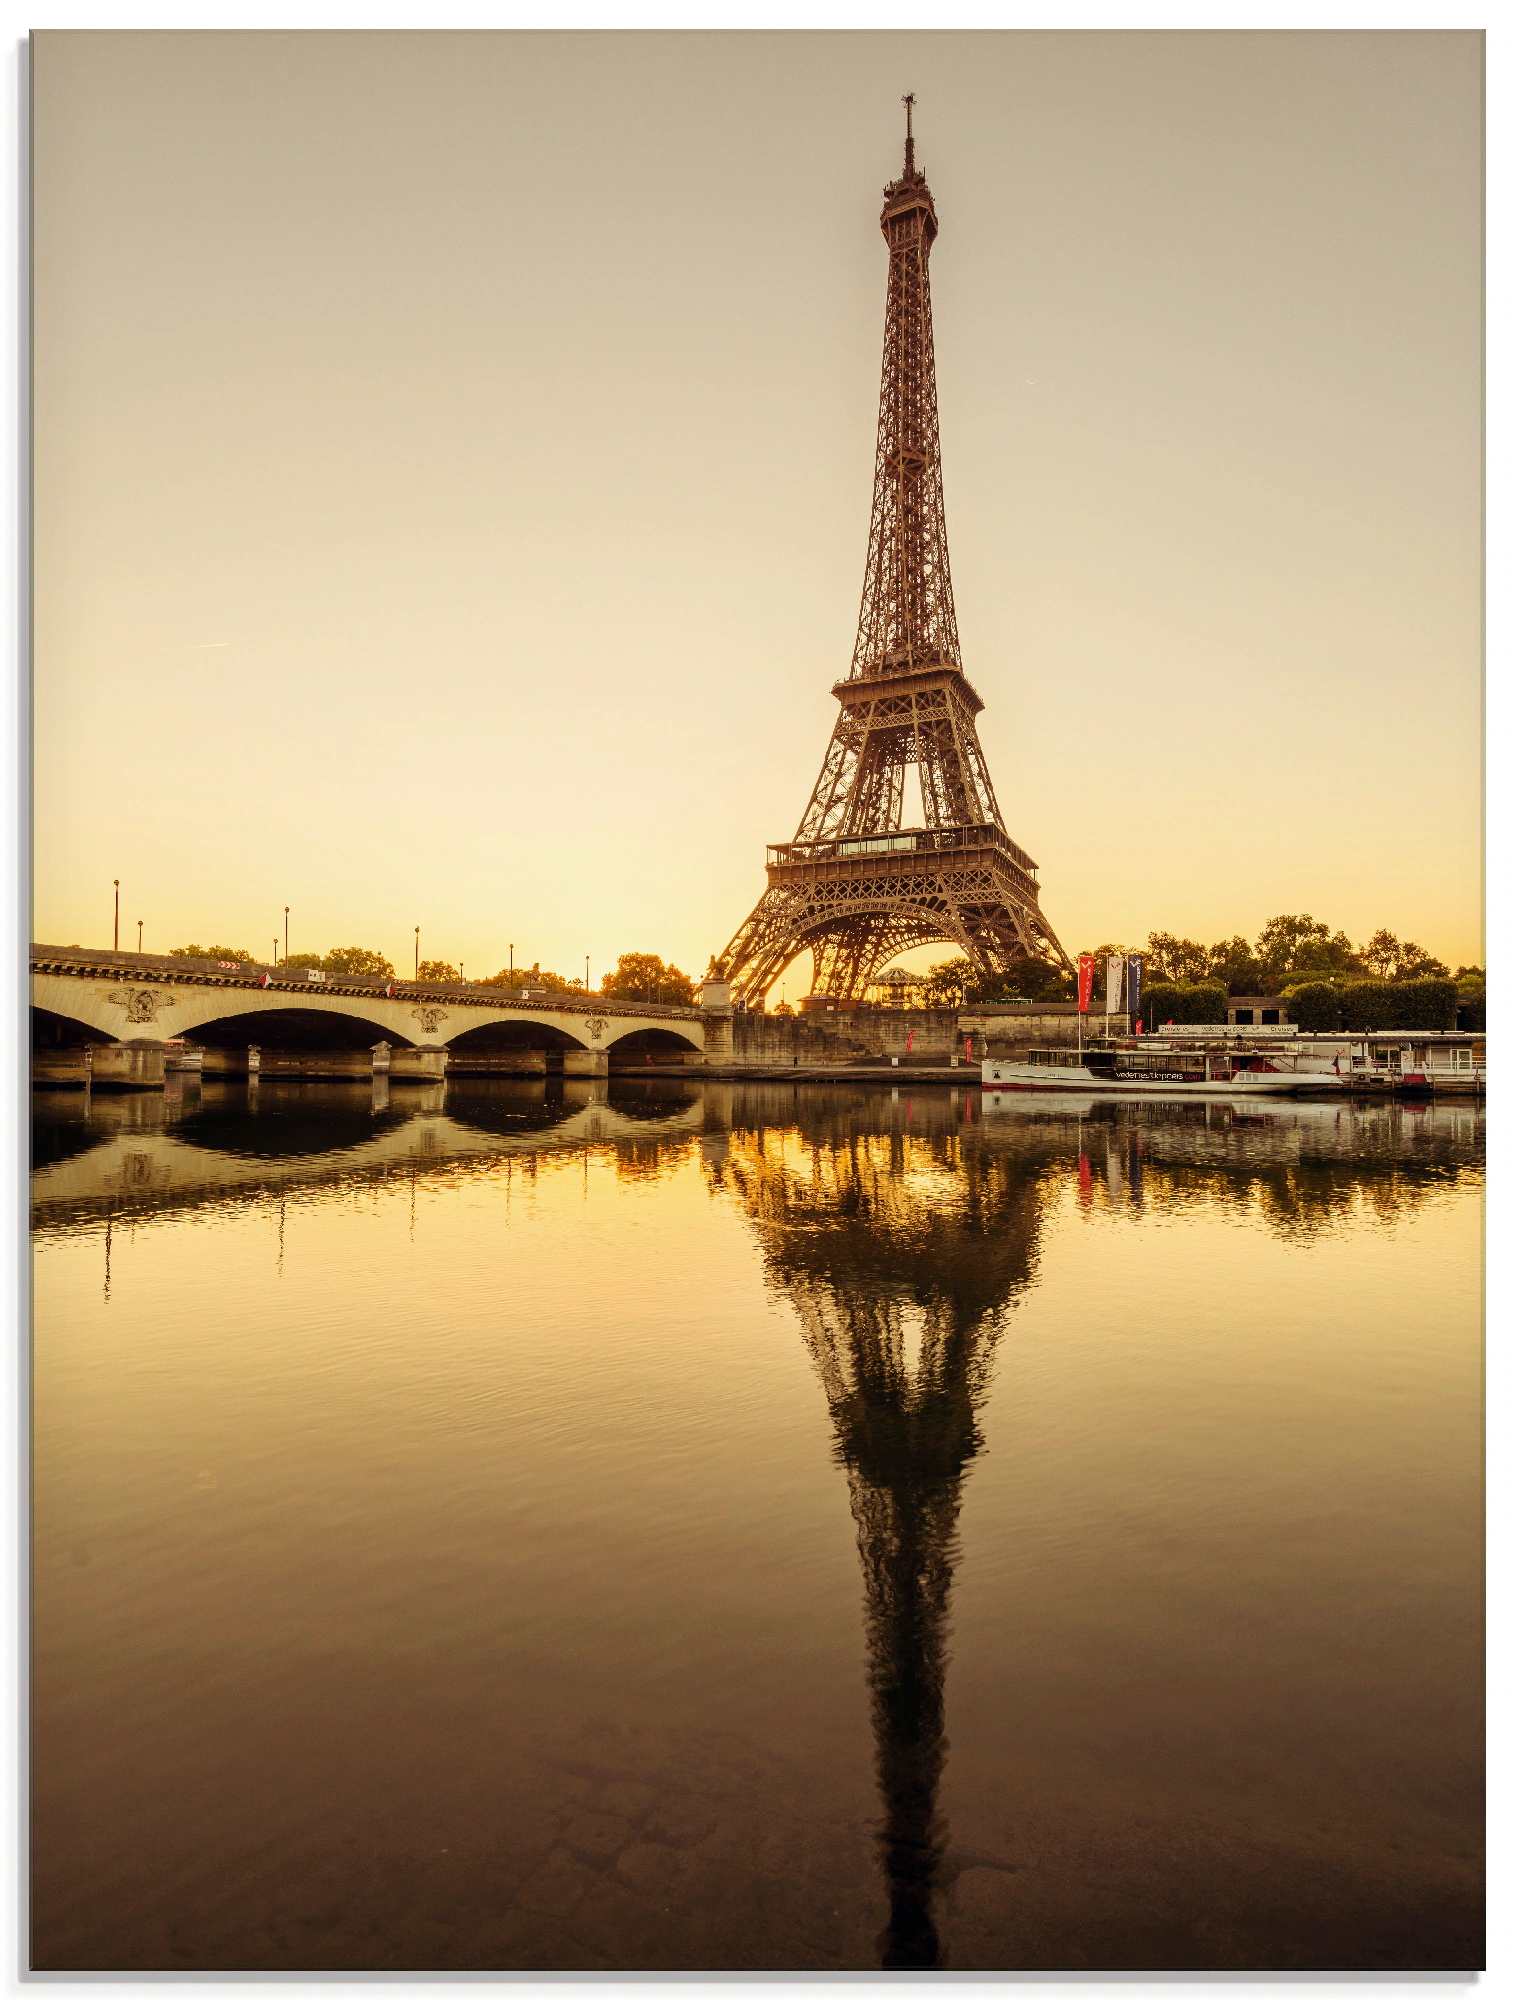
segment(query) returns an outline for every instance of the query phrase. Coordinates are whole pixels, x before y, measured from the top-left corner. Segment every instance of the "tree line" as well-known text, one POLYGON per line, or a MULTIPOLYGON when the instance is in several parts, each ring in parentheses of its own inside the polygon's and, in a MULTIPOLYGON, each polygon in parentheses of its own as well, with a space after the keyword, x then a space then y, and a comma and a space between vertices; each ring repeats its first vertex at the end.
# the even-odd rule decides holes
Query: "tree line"
MULTIPOLYGON (((654 953, 622 953, 614 970, 603 975, 598 991, 606 997, 686 1005, 694 1003, 694 985, 689 976, 654 953)), ((529 970, 508 966, 477 981, 462 982, 460 967, 439 959, 422 960, 414 977, 427 984, 474 984, 503 988, 535 987, 549 992, 585 993, 583 978, 567 978, 534 964, 529 970)), ((334 978, 368 977, 397 978, 394 964, 382 953, 354 945, 329 949, 326 953, 291 953, 281 962, 291 969, 319 970, 334 978)), ((190 944, 171 949, 170 956, 244 964, 261 963, 246 948, 190 944)))
MULTIPOLYGON (((1453 970, 1419 945, 1382 928, 1361 945, 1308 914, 1284 914, 1269 919, 1254 942, 1238 935, 1210 945, 1164 932, 1151 932, 1144 944, 1102 943, 1092 951, 1098 986, 1107 956, 1142 952, 1144 984, 1177 987, 1214 986, 1232 994, 1275 996, 1307 979, 1328 984, 1365 980, 1395 983, 1433 979, 1453 979, 1464 994, 1483 991, 1483 967, 1464 965, 1453 970)), ((1033 961, 1002 974, 984 974, 963 956, 933 965, 923 983, 929 1004, 952 1005, 1076 998, 1076 979, 1059 969, 1033 961)))

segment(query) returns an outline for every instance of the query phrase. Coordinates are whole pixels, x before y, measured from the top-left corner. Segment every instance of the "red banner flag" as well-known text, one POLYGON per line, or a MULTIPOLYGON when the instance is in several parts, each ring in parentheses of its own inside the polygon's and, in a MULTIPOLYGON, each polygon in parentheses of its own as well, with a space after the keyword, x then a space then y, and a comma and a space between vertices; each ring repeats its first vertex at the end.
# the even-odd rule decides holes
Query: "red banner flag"
POLYGON ((1078 961, 1078 1005, 1081 1012, 1089 1011, 1091 998, 1094 968, 1094 957, 1089 954, 1080 954, 1078 961))
POLYGON ((915 1031, 911 1030, 907 1035, 905 1053, 908 1054, 912 1051, 915 1037, 915 1031))

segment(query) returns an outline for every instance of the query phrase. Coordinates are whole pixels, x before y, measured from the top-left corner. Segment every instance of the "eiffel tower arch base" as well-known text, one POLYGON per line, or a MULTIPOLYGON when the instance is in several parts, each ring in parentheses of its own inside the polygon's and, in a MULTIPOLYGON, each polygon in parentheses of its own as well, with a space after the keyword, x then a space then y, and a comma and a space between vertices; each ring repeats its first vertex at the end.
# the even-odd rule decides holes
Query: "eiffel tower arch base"
POLYGON ((931 943, 952 946, 985 975, 1002 974, 1030 961, 1070 970, 1069 962, 1033 899, 999 879, 992 849, 988 855, 964 856, 960 866, 913 871, 914 881, 892 871, 885 877, 865 865, 844 873, 812 864, 769 864, 770 885, 725 955, 724 972, 735 993, 751 1004, 761 999, 798 955, 810 950, 815 963, 814 990, 839 998, 859 998, 884 966, 903 952, 931 943))

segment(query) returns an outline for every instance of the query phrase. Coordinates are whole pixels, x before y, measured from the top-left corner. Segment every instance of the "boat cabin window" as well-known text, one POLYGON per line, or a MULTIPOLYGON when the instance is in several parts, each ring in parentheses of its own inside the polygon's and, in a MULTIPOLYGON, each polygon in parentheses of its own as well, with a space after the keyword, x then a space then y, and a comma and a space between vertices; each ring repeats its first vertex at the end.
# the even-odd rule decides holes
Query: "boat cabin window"
POLYGON ((1033 1049, 1027 1052, 1026 1061, 1033 1066, 1056 1067, 1082 1067, 1081 1057, 1076 1050, 1054 1049, 1033 1049))

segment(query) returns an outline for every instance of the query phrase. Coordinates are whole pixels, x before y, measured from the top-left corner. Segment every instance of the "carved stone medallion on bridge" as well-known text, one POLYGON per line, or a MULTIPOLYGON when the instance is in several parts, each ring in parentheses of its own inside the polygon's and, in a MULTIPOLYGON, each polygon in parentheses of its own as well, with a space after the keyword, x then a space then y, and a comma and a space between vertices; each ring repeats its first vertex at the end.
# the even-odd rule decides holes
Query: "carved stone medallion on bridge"
POLYGON ((592 1039, 598 1041, 602 1035, 606 1024, 604 1019, 596 1017, 588 1021, 587 1026, 592 1039))
POLYGON ((412 1016, 420 1022, 424 1032, 432 1034, 447 1017, 447 1011, 439 1007, 419 1006, 411 1010, 412 1016))
POLYGON ((153 1022, 161 1008, 175 1006, 177 1002, 174 996, 154 987, 111 991, 108 997, 109 1003, 125 1009, 125 1021, 129 1024, 145 1024, 153 1022))

